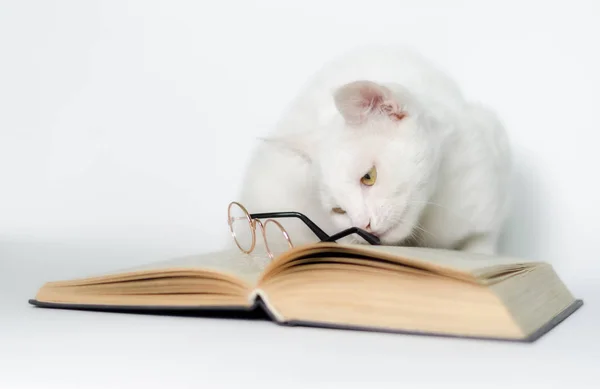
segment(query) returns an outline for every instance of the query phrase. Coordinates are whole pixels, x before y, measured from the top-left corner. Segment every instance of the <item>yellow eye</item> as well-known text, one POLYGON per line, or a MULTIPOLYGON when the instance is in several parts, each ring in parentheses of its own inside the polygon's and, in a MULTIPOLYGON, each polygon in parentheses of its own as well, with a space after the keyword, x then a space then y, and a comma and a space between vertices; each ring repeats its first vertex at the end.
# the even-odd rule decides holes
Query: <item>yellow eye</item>
POLYGON ((332 207, 332 212, 339 214, 345 214, 346 212, 346 211, 339 207, 334 207, 333 209, 332 207))
POLYGON ((377 179, 377 171, 375 167, 372 167, 361 179, 361 183, 367 186, 371 186, 374 185, 377 179))

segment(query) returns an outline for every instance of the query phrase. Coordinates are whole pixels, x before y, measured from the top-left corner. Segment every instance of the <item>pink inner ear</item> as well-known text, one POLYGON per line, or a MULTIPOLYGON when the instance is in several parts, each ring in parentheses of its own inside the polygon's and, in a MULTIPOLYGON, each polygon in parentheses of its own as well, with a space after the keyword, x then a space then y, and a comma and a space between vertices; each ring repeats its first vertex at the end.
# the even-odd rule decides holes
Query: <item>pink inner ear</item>
POLYGON ((369 111, 377 107, 381 106, 384 100, 384 98, 381 91, 374 89, 376 88, 372 88, 368 87, 359 90, 361 97, 359 101, 360 106, 364 108, 368 108, 369 111))
POLYGON ((345 85, 339 88, 335 94, 335 101, 339 111, 348 123, 354 124, 363 122, 370 115, 380 113, 386 114, 392 119, 396 121, 400 120, 406 116, 401 110, 398 104, 394 99, 390 90, 383 86, 369 81, 357 81, 345 85))

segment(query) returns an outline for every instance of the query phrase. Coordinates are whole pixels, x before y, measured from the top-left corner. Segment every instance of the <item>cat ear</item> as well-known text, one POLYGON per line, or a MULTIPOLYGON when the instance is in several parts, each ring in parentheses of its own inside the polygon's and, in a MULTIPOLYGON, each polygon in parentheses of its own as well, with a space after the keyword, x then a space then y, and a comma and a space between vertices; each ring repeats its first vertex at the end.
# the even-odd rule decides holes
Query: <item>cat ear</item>
POLYGON ((309 163, 313 162, 313 157, 316 152, 317 142, 317 137, 316 133, 307 132, 309 133, 296 133, 259 138, 260 140, 278 148, 278 149, 294 153, 309 163))
POLYGON ((338 88, 334 93, 334 100, 338 110, 348 124, 358 124, 362 123, 372 115, 386 115, 393 120, 398 121, 403 119, 406 115, 401 109, 392 92, 384 86, 370 81, 356 81, 344 85, 338 88))

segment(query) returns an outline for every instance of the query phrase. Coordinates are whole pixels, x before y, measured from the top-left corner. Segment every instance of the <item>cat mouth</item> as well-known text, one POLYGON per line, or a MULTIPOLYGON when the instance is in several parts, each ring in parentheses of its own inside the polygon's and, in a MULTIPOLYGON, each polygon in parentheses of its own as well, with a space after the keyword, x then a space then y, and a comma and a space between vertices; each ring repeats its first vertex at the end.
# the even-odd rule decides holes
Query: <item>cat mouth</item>
POLYGON ((374 235, 380 240, 382 244, 394 244, 404 239, 406 233, 403 229, 403 223, 401 222, 386 227, 386 228, 370 231, 369 232, 374 235))
POLYGON ((377 237, 380 238, 384 237, 384 236, 397 227, 396 225, 392 225, 382 230, 378 230, 374 231, 367 230, 368 232, 377 237))

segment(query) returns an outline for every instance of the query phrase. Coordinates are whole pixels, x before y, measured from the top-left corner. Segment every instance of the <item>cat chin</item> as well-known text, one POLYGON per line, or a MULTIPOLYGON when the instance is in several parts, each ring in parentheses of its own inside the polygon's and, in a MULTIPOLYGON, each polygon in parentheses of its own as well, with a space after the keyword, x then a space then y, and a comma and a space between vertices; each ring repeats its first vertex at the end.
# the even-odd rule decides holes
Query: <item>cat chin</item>
MULTIPOLYGON (((413 234, 413 227, 405 223, 397 223, 399 224, 388 226, 373 233, 380 239, 382 245, 396 245, 401 244, 413 234)), ((358 244, 368 244, 368 242, 354 234, 338 240, 339 243, 358 244)), ((341 231, 351 227, 351 225, 344 223, 337 223, 333 220, 334 230, 341 231)))
POLYGON ((383 233, 379 235, 379 239, 383 245, 396 245, 400 244, 411 236, 413 230, 408 226, 404 224, 399 224, 388 229, 383 233))

